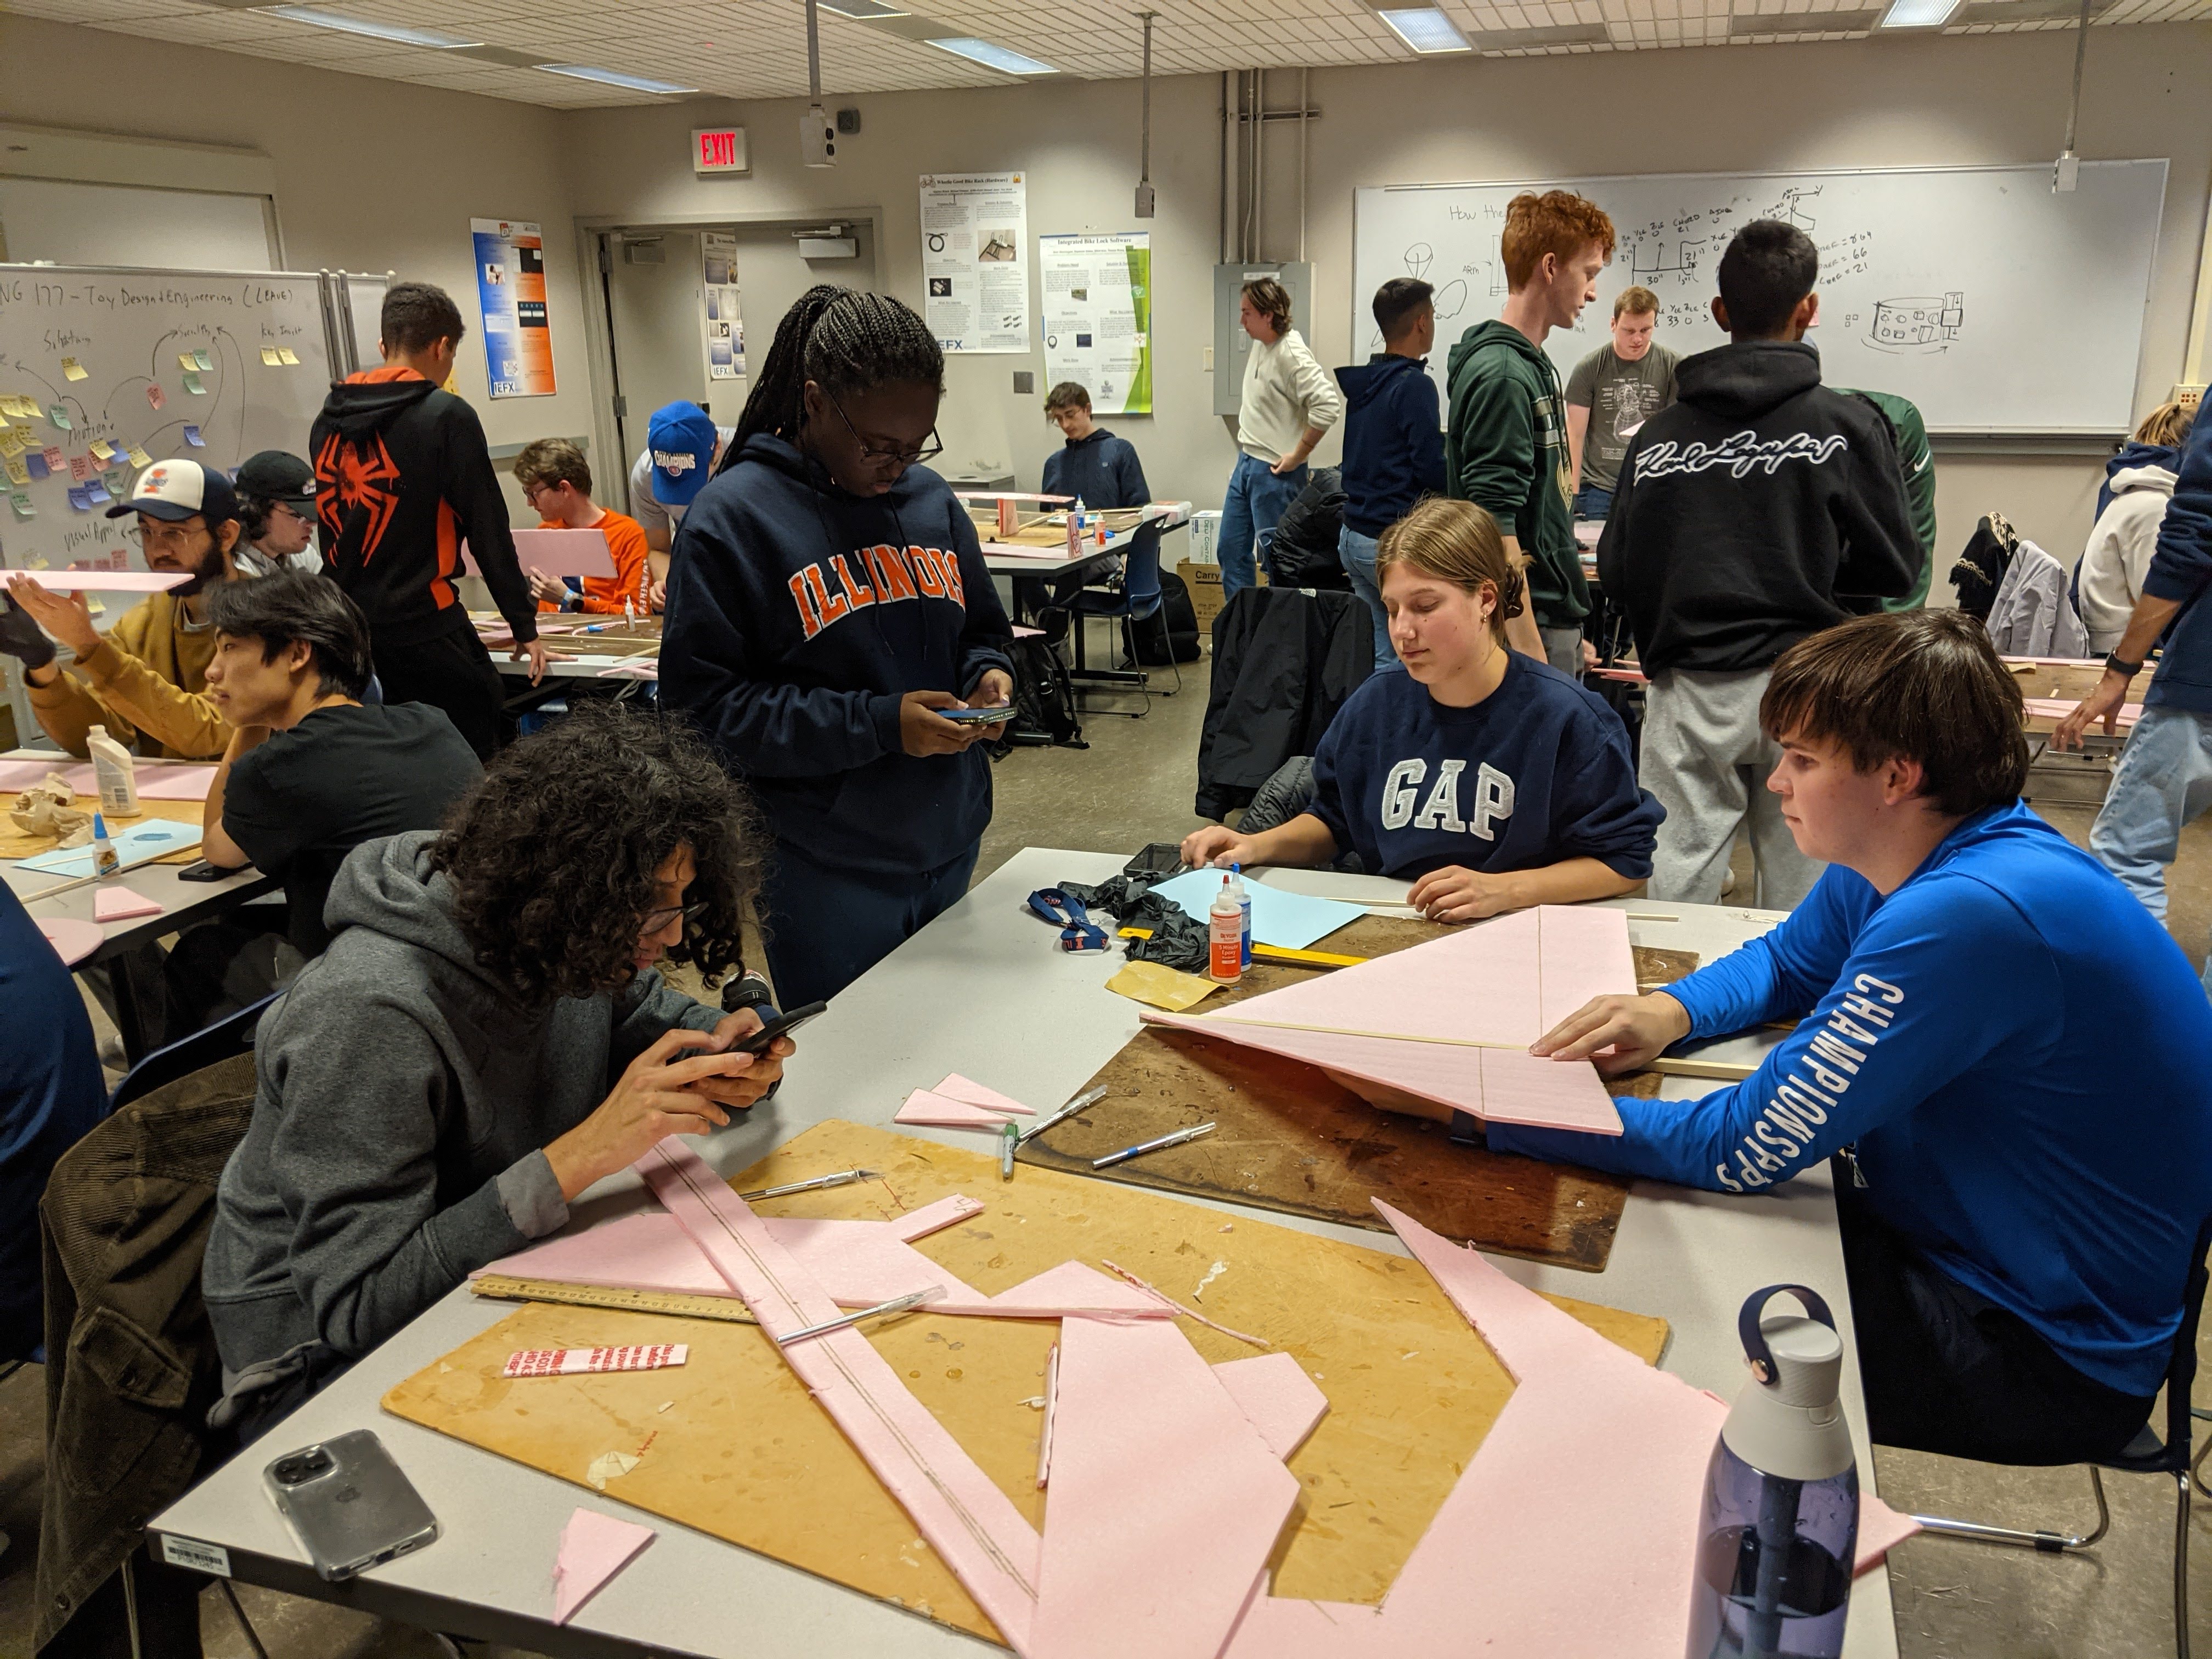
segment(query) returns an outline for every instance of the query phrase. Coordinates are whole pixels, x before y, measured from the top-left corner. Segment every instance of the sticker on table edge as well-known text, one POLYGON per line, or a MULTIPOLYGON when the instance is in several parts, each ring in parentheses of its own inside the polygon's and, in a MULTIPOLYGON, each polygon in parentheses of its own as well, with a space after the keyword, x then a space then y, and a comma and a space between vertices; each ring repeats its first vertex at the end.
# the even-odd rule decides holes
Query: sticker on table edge
POLYGON ((159 1535, 162 1559, 167 1564, 228 1578, 233 1576, 228 1553, 225 1547, 161 1532, 159 1535))

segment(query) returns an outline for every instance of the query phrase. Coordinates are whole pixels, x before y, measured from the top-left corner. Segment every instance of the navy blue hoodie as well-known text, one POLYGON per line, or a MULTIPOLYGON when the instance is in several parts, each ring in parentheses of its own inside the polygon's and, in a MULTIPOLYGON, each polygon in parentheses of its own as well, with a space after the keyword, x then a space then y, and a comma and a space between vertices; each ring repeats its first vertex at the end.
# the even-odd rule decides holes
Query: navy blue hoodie
POLYGON ((777 838, 804 848, 810 860, 871 872, 917 875, 945 865, 976 842, 991 816, 991 762, 980 745, 956 756, 908 757, 901 746, 900 702, 906 691, 941 690, 965 696, 989 668, 1010 672, 1011 630, 984 563, 972 521, 939 475, 912 466, 885 496, 856 497, 835 488, 825 471, 783 440, 757 434, 695 499, 675 537, 660 662, 662 699, 689 714, 731 770, 755 790, 777 838))
POLYGON ((2159 665, 2145 701, 2148 705, 2186 709, 2200 714, 2212 714, 2212 606, 2205 604, 2206 589, 2212 585, 2212 419, 2198 419, 2183 451, 2174 491, 2160 523, 2154 555, 2141 584, 2143 596, 2180 602, 2182 608, 2169 626, 2159 665))
POLYGON ((1082 440, 1069 440, 1044 462, 1042 491, 1079 497, 1087 508, 1107 509, 1140 507, 1149 504, 1152 498, 1136 450, 1127 440, 1099 426, 1082 440))
POLYGON ((1359 534, 1376 538, 1426 494, 1442 495, 1446 488, 1443 434, 1437 390, 1426 372, 1425 360, 1378 353, 1365 364, 1339 368, 1335 375, 1347 398, 1341 471, 1345 494, 1344 522, 1359 534))
POLYGON ((2179 473, 2181 451, 2171 447, 2151 444, 2129 440, 2108 462, 2099 490, 2093 521, 2103 515, 2113 498, 2113 483, 2121 471, 2145 466, 2154 466, 2179 473))

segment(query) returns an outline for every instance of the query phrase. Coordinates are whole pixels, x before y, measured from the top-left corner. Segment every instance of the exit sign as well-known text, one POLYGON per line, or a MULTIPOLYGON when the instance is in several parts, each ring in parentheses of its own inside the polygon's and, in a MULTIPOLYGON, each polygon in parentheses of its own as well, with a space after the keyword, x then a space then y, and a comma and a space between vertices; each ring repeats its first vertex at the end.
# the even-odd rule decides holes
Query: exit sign
POLYGON ((740 127, 692 130, 692 167, 696 174, 744 174, 750 172, 746 131, 740 127))

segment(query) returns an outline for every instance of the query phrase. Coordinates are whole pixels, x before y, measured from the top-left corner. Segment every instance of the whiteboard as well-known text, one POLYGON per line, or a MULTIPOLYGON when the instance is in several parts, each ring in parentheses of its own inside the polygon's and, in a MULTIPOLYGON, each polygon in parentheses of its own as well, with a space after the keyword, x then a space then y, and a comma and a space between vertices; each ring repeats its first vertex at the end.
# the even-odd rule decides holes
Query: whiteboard
POLYGON ((174 267, 222 270, 264 268, 282 258, 275 244, 272 205, 266 196, 25 178, 0 178, 0 250, 13 263, 42 261, 82 266, 125 264, 155 249, 174 267))
POLYGON ((1657 341, 1685 356, 1726 343, 1709 313, 1719 258, 1736 228, 1755 218, 1787 218, 1805 228, 1820 251, 1820 321, 1812 332, 1828 384, 1896 392, 1917 404, 1931 432, 2124 434, 2131 424, 2145 310, 2165 192, 2166 161, 2083 162, 2076 191, 2053 193, 2051 165, 1754 174, 1684 174, 1365 188, 1355 191, 1352 339, 1381 349, 1369 301, 1383 280, 1410 273, 1437 286, 1437 344, 1429 368, 1443 392, 1449 347, 1468 326, 1496 316, 1506 292, 1498 246, 1507 203, 1523 189, 1568 188, 1590 198, 1613 218, 1620 243, 1577 329, 1553 331, 1545 346, 1565 380, 1580 359, 1606 343, 1613 297, 1633 282, 1652 289, 1662 302, 1657 341))
POLYGON ((0 505, 0 564, 22 568, 143 568, 131 517, 107 520, 106 501, 81 510, 69 501, 74 459, 95 480, 120 465, 124 497, 138 470, 127 453, 136 444, 154 459, 189 459, 228 471, 263 448, 307 455, 308 428, 325 398, 330 378, 320 278, 312 273, 136 270, 87 267, 0 265, 0 398, 29 397, 40 410, 35 420, 8 419, 7 427, 30 440, 30 453, 8 457, 7 502, 0 505), (51 447, 62 451, 64 467, 19 483, 14 471, 51 447), (205 351, 210 368, 193 372, 204 390, 190 392, 179 354, 205 351), (293 352, 297 366, 269 367, 261 359, 263 347, 293 352), (89 453, 95 441, 117 447, 117 459, 101 463, 89 453), (25 495, 35 517, 20 518, 13 497, 25 495), (75 358, 83 377, 70 378, 64 358, 75 358), (203 446, 187 442, 186 426, 197 428, 203 446), (52 420, 56 405, 70 423, 64 428, 52 420))

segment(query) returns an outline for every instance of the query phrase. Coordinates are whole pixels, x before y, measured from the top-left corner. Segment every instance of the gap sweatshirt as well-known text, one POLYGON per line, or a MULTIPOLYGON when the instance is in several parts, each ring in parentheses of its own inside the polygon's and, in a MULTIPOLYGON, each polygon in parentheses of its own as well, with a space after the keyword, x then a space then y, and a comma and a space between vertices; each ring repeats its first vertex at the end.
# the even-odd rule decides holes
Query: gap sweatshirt
POLYGON ((980 745, 957 755, 909 757, 901 746, 899 706, 906 691, 943 690, 964 697, 989 668, 1011 672, 1011 630, 984 562, 972 520, 939 474, 911 466, 886 495, 862 498, 839 491, 819 466, 784 440, 758 433, 701 492, 678 528, 660 657, 662 700, 689 714, 732 770, 754 789, 778 838, 804 848, 809 859, 877 872, 916 874, 945 866, 978 841, 992 811, 991 761, 980 745))
POLYGON ((1812 1012, 1745 1082, 1692 1101, 1617 1098, 1626 1130, 1620 1139, 1497 1125, 1487 1131, 1490 1147, 1733 1193, 1766 1190, 1854 1143, 1874 1209, 1945 1273, 2023 1319, 2071 1365, 2098 1382, 2137 1397, 2154 1393, 2166 1368, 2197 1231, 2212 1208, 2212 1093, 2202 1062, 2212 1048, 2212 1005, 2177 945, 2115 878, 2018 800, 1969 817, 1886 899, 1852 870, 1832 864, 1803 903, 1771 933, 1665 989, 1691 1014, 1693 1038, 1711 1038, 1812 1012))
POLYGON ((1739 342, 1688 357, 1677 370, 1678 402, 1649 419, 1631 442, 1597 553, 1600 582, 1629 617, 1643 672, 1653 676, 1674 668, 1732 672, 1767 668, 1795 641, 1912 590, 1924 562, 1890 424, 1868 399, 1822 386, 1818 353, 1808 343, 1739 342))
POLYGON ((526 1006, 482 968, 453 913, 453 884, 428 864, 434 832, 418 831, 363 843, 342 865, 325 914, 337 937, 260 1020, 256 1038, 257 1096, 247 1133, 223 1170, 203 1273, 203 1289, 227 1377, 317 1342, 349 1360, 366 1354, 479 1267, 565 1224, 568 1211, 542 1148, 591 1115, 629 1062, 672 1026, 712 1030, 721 1013, 670 988, 650 969, 616 993, 526 1006))
POLYGON ((1580 626, 1589 610, 1589 595, 1572 532, 1565 404, 1558 372, 1547 355, 1516 328, 1495 319, 1468 329, 1448 355, 1449 416, 1443 447, 1448 493, 1486 508, 1530 561, 1526 574, 1534 618, 1541 627, 1557 629, 1580 626))
POLYGON ((1376 538, 1425 495, 1443 494, 1445 482, 1443 435, 1437 394, 1423 359, 1377 353, 1364 365, 1348 366, 1335 372, 1346 401, 1341 479, 1346 498, 1342 520, 1359 534, 1376 538))

